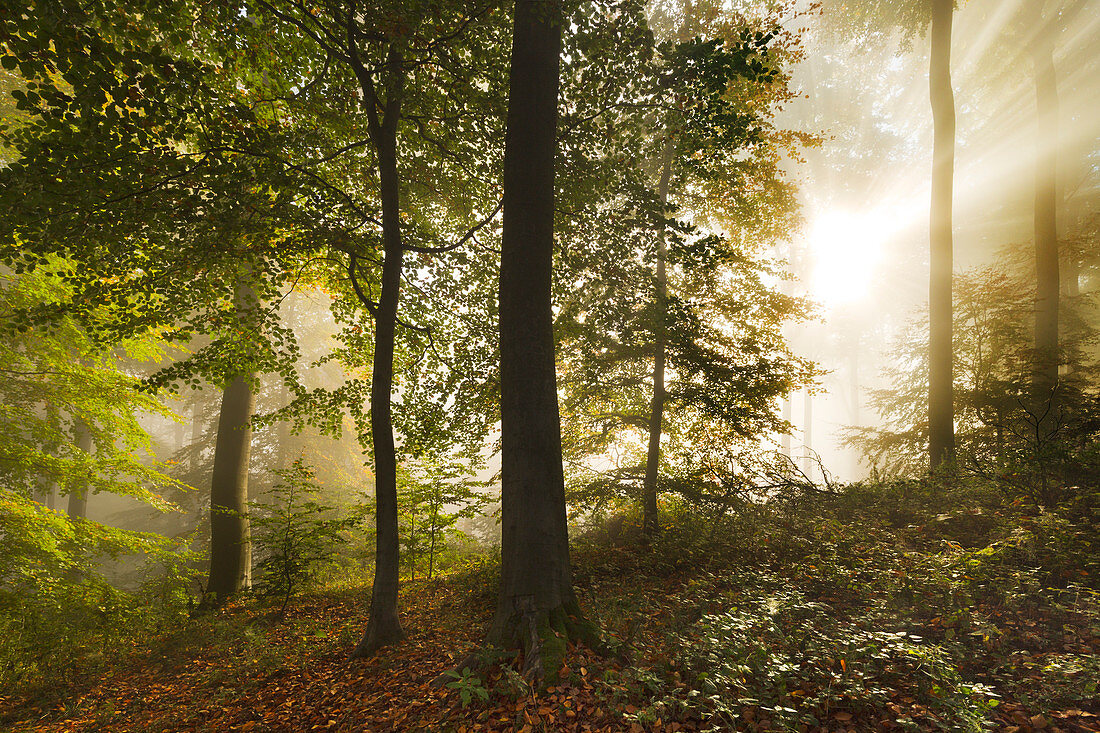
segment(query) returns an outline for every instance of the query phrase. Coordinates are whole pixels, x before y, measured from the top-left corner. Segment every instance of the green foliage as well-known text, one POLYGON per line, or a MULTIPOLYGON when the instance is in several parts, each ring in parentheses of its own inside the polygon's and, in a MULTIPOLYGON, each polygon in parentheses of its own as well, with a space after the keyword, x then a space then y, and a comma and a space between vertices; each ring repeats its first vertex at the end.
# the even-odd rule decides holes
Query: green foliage
MULTIPOLYGON (((6 640, 0 670, 2 682, 28 683, 70 673, 74 658, 95 657, 86 663, 93 666, 116 641, 178 615, 187 603, 188 555, 175 543, 153 534, 127 531, 54 512, 46 506, 77 492, 94 505, 97 493, 129 496, 162 511, 171 506, 160 493, 185 488, 165 475, 153 459, 150 439, 138 422, 142 413, 171 418, 171 413, 122 367, 138 369, 161 356, 162 342, 147 333, 124 340, 113 349, 97 344, 73 318, 61 318, 50 328, 27 329, 3 339, 0 345, 0 516, 0 629, 6 640), (146 560, 148 585, 127 591, 107 581, 105 567, 116 561, 133 564, 146 560)), ((64 301, 68 291, 60 274, 76 266, 69 260, 49 256, 32 271, 7 274, 0 283, 0 318, 35 304, 48 305, 64 301)))
POLYGON ((563 244, 557 274, 559 360, 562 366, 563 448, 568 458, 571 499, 591 507, 636 497, 642 482, 653 392, 652 369, 659 343, 667 360, 662 476, 690 472, 707 462, 693 459, 691 447, 704 435, 716 432, 746 448, 787 427, 776 413, 776 398, 813 379, 812 365, 790 353, 782 337, 782 324, 806 316, 806 304, 783 293, 781 265, 762 254, 788 237, 797 219, 793 190, 777 165, 781 154, 813 139, 778 127, 773 116, 789 97, 787 66, 797 40, 770 28, 775 20, 736 14, 720 27, 721 37, 656 44, 645 18, 624 7, 612 26, 618 34, 632 37, 631 52, 615 51, 615 63, 604 73, 605 38, 614 32, 593 20, 584 21, 576 57, 566 63, 591 68, 598 58, 603 79, 599 90, 574 101, 569 88, 562 91, 581 119, 574 127, 564 119, 564 191, 572 216, 559 227, 563 244), (586 126, 584 110, 599 114, 601 97, 634 100, 615 120, 586 126), (666 270, 664 283, 655 276, 658 269, 666 270))
POLYGON ((491 500, 484 483, 473 478, 478 466, 453 457, 408 461, 399 475, 399 516, 402 561, 414 579, 419 568, 429 579, 443 566, 448 554, 465 546, 468 552, 473 541, 457 527, 458 523, 482 515, 491 500))
POLYGON ((482 701, 488 701, 489 692, 481 678, 467 666, 460 672, 453 670, 447 670, 444 674, 454 680, 446 683, 446 687, 458 691, 463 707, 467 707, 476 696, 482 701))
POLYGON ((261 594, 281 599, 281 614, 285 612, 291 596, 316 575, 321 566, 332 561, 343 538, 342 533, 359 522, 357 517, 333 517, 334 508, 320 504, 315 500, 316 487, 313 482, 314 472, 297 459, 289 469, 274 471, 280 480, 263 494, 263 499, 252 503, 249 517, 253 542, 258 559, 254 582, 261 594))
POLYGON ((1096 576, 1095 528, 1072 522, 1066 513, 1045 512, 1007 501, 991 483, 937 477, 920 480, 864 483, 828 488, 795 485, 717 513, 696 502, 666 503, 667 526, 646 550, 614 551, 599 543, 585 551, 576 576, 597 595, 611 646, 639 657, 620 673, 604 678, 603 694, 609 704, 640 724, 685 719, 707 720, 718 727, 782 730, 839 723, 862 729, 887 716, 905 729, 980 730, 1000 714, 998 701, 1025 701, 1030 711, 1056 711, 1083 704, 1097 659, 1076 641, 1089 639, 1100 626, 1096 576), (636 579, 616 597, 607 591, 621 575, 636 579))
MULTIPOLYGON (((1076 503, 1087 514, 1097 501, 1091 488, 1100 474, 1097 446, 1100 438, 1100 398, 1096 389, 1100 368, 1096 358, 1095 304, 1089 295, 1062 298, 1060 363, 1064 366, 1053 394, 1035 394, 1031 380, 1034 277, 1026 265, 1014 265, 1010 259, 1001 265, 956 275, 954 288, 955 420, 957 468, 997 487, 1009 498, 1019 498, 1051 508, 1065 502, 1076 503)), ((881 426, 850 431, 849 442, 862 450, 878 471, 887 476, 913 476, 925 471, 928 438, 926 412, 927 386, 926 323, 918 320, 910 324, 896 344, 893 364, 887 371, 892 387, 874 392, 871 401, 882 418, 881 426)))
MULTIPOLYGON (((142 389, 140 380, 122 370, 123 363, 136 368, 160 359, 164 344, 148 332, 120 342, 113 349, 97 343, 73 319, 62 319, 52 328, 33 329, 2 339, 0 352, 0 489, 27 497, 57 492, 63 496, 72 492, 124 494, 165 509, 167 505, 156 489, 178 485, 166 477, 152 460, 150 440, 137 421, 140 413, 171 416, 163 404, 142 389), (79 445, 78 433, 90 433, 91 447, 79 445)), ((0 276, 0 322, 32 304, 53 305, 63 301, 67 293, 60 273, 76 267, 73 262, 52 256, 32 272, 0 276)))
POLYGON ((757 588, 758 592, 728 611, 705 615, 685 634, 677 636, 670 644, 682 650, 669 661, 673 677, 686 681, 691 692, 686 695, 671 694, 654 702, 652 711, 660 717, 690 713, 736 726, 747 718, 769 718, 773 729, 798 730, 800 725, 822 725, 837 709, 851 714, 884 708, 896 695, 911 696, 932 710, 938 729, 982 731, 985 685, 965 684, 947 650, 904 631, 883 629, 883 619, 871 617, 839 620, 828 606, 808 600, 801 592, 784 587, 780 578, 749 574, 731 581, 757 588))
POLYGON ((78 670, 94 667, 142 633, 158 633, 186 613, 193 575, 188 563, 194 559, 180 545, 157 535, 126 531, 85 520, 74 520, 18 495, 5 491, 0 492, 0 634, 5 640, 0 652, 0 684, 22 686, 65 679, 78 670), (123 558, 144 558, 146 581, 138 589, 124 590, 110 584, 96 569, 103 561, 123 558))

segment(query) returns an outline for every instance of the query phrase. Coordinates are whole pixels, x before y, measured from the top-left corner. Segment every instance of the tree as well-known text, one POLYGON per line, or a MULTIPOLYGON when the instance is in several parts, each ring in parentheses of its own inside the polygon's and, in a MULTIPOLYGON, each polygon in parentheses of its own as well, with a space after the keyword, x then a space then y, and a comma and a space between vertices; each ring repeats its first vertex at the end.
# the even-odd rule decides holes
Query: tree
MULTIPOLYGON (((251 586, 252 568, 252 553, 248 513, 248 484, 252 437, 252 420, 255 410, 255 396, 252 389, 258 375, 246 371, 229 375, 223 391, 211 477, 210 506, 211 547, 209 573, 206 592, 212 596, 214 604, 220 604, 240 590, 251 586)), ((234 308, 239 333, 255 334, 259 308, 248 280, 251 268, 244 265, 234 295, 234 308)), ((246 337, 242 345, 246 348, 250 339, 246 337)))
MULTIPOLYGON (((111 608, 138 608, 138 598, 109 584, 104 567, 113 559, 130 556, 165 561, 170 567, 179 563, 175 544, 157 535, 122 530, 86 517, 87 497, 106 494, 130 497, 161 512, 174 508, 162 495, 179 487, 153 455, 150 438, 139 422, 143 416, 171 417, 159 399, 143 390, 140 380, 120 367, 124 361, 146 363, 161 358, 165 345, 151 333, 136 335, 110 347, 98 343, 72 318, 64 318, 49 328, 27 330, 0 338, 0 624, 5 630, 1 679, 8 686, 34 667, 45 669, 54 655, 64 656, 63 664, 72 664, 71 647, 57 642, 89 635, 101 642, 119 620, 111 608), (70 511, 56 511, 35 500, 36 489, 44 485, 69 498, 70 511)), ((0 322, 18 320, 30 305, 63 303, 68 296, 61 271, 73 266, 71 262, 53 256, 32 270, 0 274, 0 322)))
POLYGON ((929 387, 928 408, 930 465, 933 470, 945 461, 953 460, 955 447, 954 432, 952 329, 952 213, 955 131, 955 112, 950 73, 950 48, 954 0, 931 0, 931 12, 929 85, 934 127, 932 189, 930 216, 929 355, 929 387))
POLYGON ((556 676, 567 638, 581 633, 582 616, 572 585, 556 382, 551 292, 554 233, 556 131, 562 23, 560 3, 519 0, 515 3, 504 169, 503 231, 499 287, 501 383, 502 568, 497 607, 487 640, 490 646, 523 649, 525 671, 541 679, 556 676))
POLYGON ((451 457, 426 457, 419 460, 409 461, 403 466, 402 477, 401 507, 404 530, 402 534, 403 560, 414 578, 426 555, 427 562, 426 576, 430 580, 436 572, 438 558, 445 549, 448 537, 465 537, 456 527, 459 520, 481 516, 489 503, 489 496, 484 493, 485 485, 473 479, 474 468, 467 461, 451 457))
POLYGON ((955 446, 954 429, 953 362, 952 352, 953 192, 955 145, 955 106, 951 80, 951 48, 952 26, 956 0, 914 0, 903 2, 884 0, 834 0, 835 9, 831 16, 843 22, 842 32, 858 34, 869 29, 900 29, 907 44, 917 34, 928 32, 930 42, 929 65, 929 95, 934 127, 931 194, 929 213, 929 299, 928 364, 929 374, 927 399, 928 447, 929 467, 934 470, 943 463, 953 460, 955 446))
POLYGON ((251 503, 254 538, 260 559, 257 568, 257 586, 263 595, 283 598, 278 616, 284 616, 291 596, 314 576, 319 566, 333 559, 341 532, 358 522, 355 518, 332 517, 334 509, 317 502, 314 470, 297 458, 286 469, 274 469, 279 480, 264 493, 266 501, 251 503))
MULTIPOLYGON (((77 485, 70 489, 67 511, 68 516, 72 519, 83 519, 87 517, 88 491, 86 486, 77 485)), ((91 454, 93 450, 93 437, 86 423, 78 417, 74 422, 74 442, 78 450, 86 454, 91 454)))
MULTIPOLYGON (((1094 306, 1086 296, 1063 298, 1060 320, 1064 325, 1061 351, 1070 371, 1059 379, 1060 399, 1054 404, 1033 400, 1033 333, 1029 319, 1034 307, 1035 263, 1016 245, 990 267, 959 273, 954 290, 954 332, 957 456, 958 469, 997 484, 1010 495, 1051 507, 1078 493, 1073 487, 1091 485, 1096 466, 1093 449, 1097 426, 1097 360, 1092 346, 1096 337, 1094 306)), ((849 432, 850 442, 866 454, 882 475, 920 475, 928 438, 920 418, 927 388, 925 362, 928 357, 918 320, 904 330, 895 347, 895 364, 888 372, 892 385, 872 393, 872 403, 881 416, 881 425, 849 432)))
POLYGON ((670 472, 683 472, 665 460, 679 441, 694 441, 684 425, 725 423, 747 444, 785 428, 775 409, 776 397, 811 379, 809 364, 790 355, 779 328, 786 319, 799 317, 805 305, 765 283, 782 275, 760 254, 789 236, 795 222, 793 191, 777 166, 782 153, 812 142, 812 137, 779 128, 772 119, 776 109, 791 96, 783 66, 796 55, 796 42, 765 20, 738 17, 723 28, 727 38, 664 43, 651 59, 638 58, 622 88, 606 84, 645 113, 619 115, 614 134, 625 150, 640 146, 650 158, 639 166, 624 165, 622 150, 601 141, 589 154, 615 162, 595 204, 610 225, 586 227, 583 246, 573 246, 563 254, 561 280, 569 286, 559 297, 558 329, 564 378, 567 453, 571 466, 573 496, 585 495, 597 501, 628 494, 641 497, 644 530, 650 535, 657 529, 657 498, 670 472), (595 471, 590 458, 605 459, 611 452, 624 458, 611 471, 595 471), (644 455, 632 447, 641 442, 648 448, 644 455))
POLYGON ((398 447, 395 438, 395 374, 400 370, 402 331, 416 332, 435 349, 431 328, 400 316, 401 292, 418 278, 405 269, 406 257, 440 256, 463 247, 498 215, 498 207, 483 206, 494 181, 487 153, 494 151, 492 102, 494 62, 488 52, 497 43, 493 2, 472 9, 461 3, 384 3, 361 12, 355 3, 338 3, 317 12, 295 3, 256 1, 250 23, 223 22, 239 30, 231 41, 249 78, 269 72, 278 79, 272 85, 285 112, 277 116, 281 148, 258 148, 295 180, 308 179, 342 201, 344 217, 323 215, 324 227, 298 219, 300 226, 315 229, 327 239, 332 251, 346 258, 345 274, 353 294, 372 319, 369 431, 375 476, 377 553, 369 623, 352 657, 363 657, 404 637, 397 613, 399 553, 397 494, 398 447), (299 88, 301 72, 277 43, 284 43, 308 60, 317 77, 312 84, 299 88), (305 156, 294 134, 309 128, 323 130, 305 156), (258 45, 267 53, 254 63, 251 49, 258 45), (359 180, 348 177, 349 168, 362 176, 359 180), (489 108, 470 108, 475 99, 489 108), (375 229, 364 236, 365 224, 375 229))

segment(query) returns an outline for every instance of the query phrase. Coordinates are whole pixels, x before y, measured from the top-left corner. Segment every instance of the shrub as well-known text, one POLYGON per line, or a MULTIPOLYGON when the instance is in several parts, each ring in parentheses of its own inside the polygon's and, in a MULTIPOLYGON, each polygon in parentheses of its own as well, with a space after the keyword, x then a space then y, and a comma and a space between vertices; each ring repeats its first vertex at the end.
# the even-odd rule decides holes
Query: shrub
POLYGON ((334 508, 317 503, 313 471, 297 459, 289 469, 275 471, 280 480, 264 493, 265 501, 252 503, 251 520, 252 541, 260 559, 254 581, 257 590, 263 595, 281 599, 280 615, 284 615, 290 597, 314 576, 322 565, 331 562, 342 539, 341 532, 360 521, 357 517, 333 517, 334 508))

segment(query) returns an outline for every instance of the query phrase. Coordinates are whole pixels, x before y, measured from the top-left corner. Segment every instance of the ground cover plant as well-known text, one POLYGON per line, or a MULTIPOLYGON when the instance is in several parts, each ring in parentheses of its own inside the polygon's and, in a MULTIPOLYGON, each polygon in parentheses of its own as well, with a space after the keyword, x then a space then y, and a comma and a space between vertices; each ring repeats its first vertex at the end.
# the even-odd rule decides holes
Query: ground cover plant
POLYGON ((316 586, 291 600, 281 620, 267 612, 283 599, 244 598, 211 617, 195 617, 176 630, 142 641, 93 674, 72 674, 67 691, 29 687, 4 697, 4 722, 14 730, 607 730, 747 730, 760 731, 911 730, 1100 730, 1096 688, 1100 666, 1100 598, 1093 577, 1075 570, 1076 555, 1062 553, 1078 529, 1037 515, 1033 507, 981 504, 987 493, 959 491, 951 503, 923 501, 942 485, 917 482, 906 497, 895 485, 853 485, 829 494, 805 493, 761 509, 750 526, 730 516, 710 540, 693 540, 700 517, 688 505, 664 508, 676 520, 649 546, 610 541, 595 531, 580 540, 574 577, 583 602, 604 630, 606 650, 570 647, 554 681, 542 687, 519 674, 509 654, 480 669, 455 669, 490 619, 496 564, 488 558, 407 584, 401 607, 409 621, 409 642, 368 661, 348 662, 345 655, 361 611, 354 602, 360 588, 316 586), (879 523, 882 513, 894 513, 898 526, 885 529, 879 523))

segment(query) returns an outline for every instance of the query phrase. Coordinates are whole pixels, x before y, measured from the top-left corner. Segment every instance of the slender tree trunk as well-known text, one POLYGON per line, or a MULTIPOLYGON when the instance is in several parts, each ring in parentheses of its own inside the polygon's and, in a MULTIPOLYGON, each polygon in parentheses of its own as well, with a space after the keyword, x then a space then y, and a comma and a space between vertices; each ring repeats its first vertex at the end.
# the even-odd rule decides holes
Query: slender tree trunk
MULTIPOLYGON (((278 452, 276 463, 283 470, 290 469, 297 457, 291 449, 292 434, 291 429, 291 423, 289 419, 283 419, 279 424, 277 432, 278 452)), ((294 329, 294 320, 296 312, 294 298, 289 298, 284 301, 286 308, 282 318, 287 328, 294 329)), ((285 406, 289 404, 292 398, 290 389, 284 381, 281 387, 281 405, 285 406)))
POLYGON ((489 646, 524 649, 524 672, 544 680, 556 677, 568 636, 583 636, 592 628, 584 624, 572 586, 568 541, 556 381, 551 295, 554 218, 554 170, 561 23, 559 3, 535 0, 517 0, 515 8, 504 174, 503 236, 499 287, 502 445, 502 569, 497 608, 487 639, 489 646))
MULTIPOLYGON (((666 318, 667 312, 666 237, 663 229, 659 236, 656 269, 656 314, 652 395, 646 468, 643 487, 643 531, 646 537, 654 537, 659 530, 657 497, 663 413, 666 395, 665 384, 666 344, 667 337, 666 318)), ((662 208, 667 205, 673 150, 671 138, 666 138, 662 155, 662 165, 657 194, 662 208)))
POLYGON ((207 590, 214 604, 219 605, 251 583, 251 562, 250 529, 247 515, 248 485, 252 431, 251 418, 254 412, 255 398, 250 383, 251 374, 232 378, 223 391, 211 480, 211 551, 207 590))
MULTIPOLYGON (((88 490, 88 481, 78 479, 72 487, 69 494, 67 508, 67 513, 70 518, 74 519, 78 518, 83 519, 87 517, 88 490)), ((87 425, 83 420, 77 419, 74 425, 74 440, 77 448, 86 454, 91 454, 93 447, 93 437, 87 425)))
POLYGON ((434 557, 436 549, 437 526, 438 518, 438 509, 433 507, 431 519, 430 531, 429 565, 427 579, 432 580, 434 569, 434 557))
POLYGON ((198 472, 201 450, 199 446, 202 439, 202 421, 201 398, 202 392, 193 392, 192 413, 190 454, 189 469, 193 472, 198 472))
MULTIPOLYGON (((1064 253, 1063 266, 1064 277, 1060 276, 1059 280, 1066 296, 1074 298, 1080 295, 1080 270, 1079 253, 1076 242, 1072 241, 1064 253)), ((1061 237, 1075 237, 1079 234, 1080 216, 1079 197, 1071 196, 1063 200, 1061 210, 1065 212, 1063 217, 1059 217, 1061 222, 1058 228, 1061 237)))
POLYGON ((180 421, 174 425, 173 446, 173 452, 178 455, 186 446, 186 426, 184 422, 180 421))
MULTIPOLYGON (((1048 30, 1042 30, 1032 44, 1037 108, 1034 225, 1037 273, 1034 381, 1036 398, 1042 406, 1051 399, 1058 379, 1059 313, 1059 264, 1057 214, 1057 148, 1059 103, 1056 72, 1053 59, 1053 40, 1048 30)), ((1042 8, 1040 3, 1037 7, 1038 20, 1042 24, 1042 8)))
POLYGON ((813 433, 813 397, 808 387, 804 392, 803 411, 803 440, 804 446, 803 471, 812 481, 814 465, 812 457, 813 433))
POLYGON ((931 44, 929 82, 934 128, 932 187, 930 214, 930 271, 929 304, 930 340, 929 351, 929 444, 930 466, 934 469, 946 460, 953 460, 955 448, 953 398, 952 311, 952 212, 955 133, 955 112, 950 70, 953 0, 932 0, 931 44))
MULTIPOLYGON (((785 422, 790 423, 792 416, 793 407, 792 402, 792 395, 788 394, 783 400, 782 405, 782 418, 785 422)), ((792 440, 790 432, 786 432, 781 437, 781 452, 784 456, 791 457, 791 452, 792 440)))
MULTIPOLYGON (((397 168, 397 127, 404 80, 403 61, 400 52, 391 48, 387 63, 388 88, 383 119, 379 121, 371 110, 370 134, 378 156, 384 255, 380 298, 374 313, 375 335, 371 393, 371 428, 375 469, 376 515, 376 558, 368 627, 350 656, 357 658, 370 656, 380 648, 398 642, 404 638, 397 611, 399 579, 399 553, 396 458, 391 409, 394 351, 404 252, 400 227, 400 185, 397 168)), ((376 107, 372 85, 365 85, 365 99, 372 109, 376 107)))

